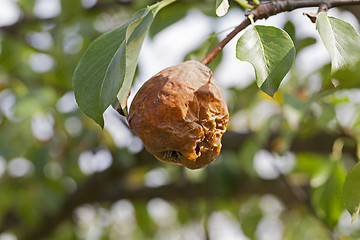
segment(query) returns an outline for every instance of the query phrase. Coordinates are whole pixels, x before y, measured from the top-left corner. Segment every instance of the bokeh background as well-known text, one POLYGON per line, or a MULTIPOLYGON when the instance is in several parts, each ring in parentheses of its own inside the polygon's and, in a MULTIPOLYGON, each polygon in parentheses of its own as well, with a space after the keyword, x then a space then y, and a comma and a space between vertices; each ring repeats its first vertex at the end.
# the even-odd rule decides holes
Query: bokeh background
MULTIPOLYGON (((122 24, 139 9, 156 1, 133 0, 0 0, 0 240, 31 239, 209 239, 254 239, 265 240, 296 239, 360 239, 360 220, 351 224, 350 216, 344 209, 341 198, 341 188, 347 172, 357 162, 356 147, 360 129, 359 112, 360 94, 357 74, 346 74, 347 84, 330 77, 330 58, 321 42, 314 25, 302 12, 316 12, 317 8, 303 9, 278 15, 256 23, 283 27, 292 37, 297 49, 296 62, 273 99, 260 92, 256 86, 252 66, 235 58, 236 38, 230 42, 212 66, 215 76, 225 93, 231 115, 227 133, 223 136, 223 150, 218 159, 204 169, 192 170, 159 162, 144 150, 141 140, 130 131, 124 118, 110 107, 105 113, 104 131, 78 109, 72 88, 72 77, 75 67, 89 44, 103 33, 122 24), (341 86, 334 90, 333 84, 341 86)), ((244 19, 244 11, 232 0, 230 13, 221 18, 215 17, 215 2, 211 0, 181 0, 160 11, 141 50, 137 72, 129 103, 141 84, 163 68, 180 63, 211 34, 221 32, 219 40, 244 19)), ((328 13, 350 22, 358 31, 359 24, 355 14, 343 9, 334 9, 328 13)))

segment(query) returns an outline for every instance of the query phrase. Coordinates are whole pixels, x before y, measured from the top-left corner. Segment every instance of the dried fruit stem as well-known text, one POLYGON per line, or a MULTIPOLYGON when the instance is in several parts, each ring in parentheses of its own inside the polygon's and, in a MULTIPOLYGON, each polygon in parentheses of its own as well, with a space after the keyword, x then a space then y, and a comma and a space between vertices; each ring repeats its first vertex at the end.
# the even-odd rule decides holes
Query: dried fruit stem
POLYGON ((324 1, 314 0, 292 1, 286 0, 288 1, 279 0, 281 1, 273 1, 266 3, 262 3, 258 5, 253 9, 246 14, 246 19, 230 33, 206 56, 200 61, 207 66, 221 51, 229 41, 233 38, 241 31, 251 24, 248 16, 252 14, 254 22, 259 19, 267 18, 276 14, 293 10, 306 7, 326 7, 329 9, 333 7, 345 6, 350 5, 360 5, 360 0, 330 0, 324 1))

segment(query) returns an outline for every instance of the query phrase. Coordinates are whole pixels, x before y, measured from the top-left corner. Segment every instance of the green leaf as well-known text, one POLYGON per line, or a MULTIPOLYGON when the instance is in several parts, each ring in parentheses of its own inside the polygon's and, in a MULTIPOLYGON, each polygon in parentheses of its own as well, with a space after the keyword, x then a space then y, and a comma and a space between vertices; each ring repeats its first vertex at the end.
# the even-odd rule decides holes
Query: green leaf
POLYGON ((299 52, 303 49, 311 45, 316 43, 316 39, 311 37, 304 37, 306 38, 297 37, 296 32, 296 30, 294 25, 291 21, 287 21, 283 28, 289 35, 294 43, 296 51, 299 52))
POLYGON ((352 217, 352 221, 354 221, 357 217, 359 213, 360 209, 360 190, 359 192, 360 186, 360 163, 357 163, 350 171, 347 176, 343 187, 343 193, 342 193, 344 204, 347 210, 348 210, 352 217))
POLYGON ((221 17, 225 15, 228 12, 229 6, 228 0, 216 0, 216 12, 217 16, 221 17))
POLYGON ((263 214, 259 206, 260 202, 258 198, 251 198, 250 200, 241 205, 241 208, 239 212, 240 222, 240 223, 245 235, 251 239, 255 239, 256 230, 258 226, 259 223, 263 217, 263 214))
POLYGON ((287 220, 283 221, 284 227, 283 239, 299 240, 310 239, 317 239, 326 240, 330 239, 329 236, 328 229, 324 227, 323 223, 320 220, 306 211, 298 210, 296 211, 291 211, 291 214, 286 214, 283 219, 287 220))
MULTIPOLYGON (((217 39, 218 33, 213 33, 215 34, 210 35, 201 45, 189 53, 185 56, 184 61, 192 60, 201 61, 211 49, 213 49, 219 42, 218 37, 217 39)), ((220 53, 208 66, 213 72, 219 64, 220 64, 222 56, 222 55, 221 51, 220 53)))
POLYGON ((74 73, 73 80, 73 85, 76 99, 80 109, 103 128, 104 122, 102 114, 113 101, 121 87, 125 74, 124 70, 126 65, 125 53, 126 47, 126 35, 127 29, 131 23, 149 14, 148 8, 138 12, 125 24, 101 36, 92 43, 90 45, 84 54, 77 67, 74 73))
POLYGON ((323 12, 318 15, 316 23, 320 36, 325 46, 331 57, 332 66, 331 69, 332 73, 340 69, 344 69, 353 68, 356 63, 360 60, 360 36, 356 31, 349 23, 339 19, 333 17, 329 17, 323 12))
MULTIPOLYGON (((245 8, 249 9, 253 9, 254 7, 254 6, 249 4, 247 0, 235 0, 238 4, 245 8)), ((255 3, 255 0, 254 3, 258 5, 258 3, 255 3)))
POLYGON ((270 26, 252 25, 245 32, 238 41, 236 51, 237 57, 239 60, 248 61, 254 66, 256 75, 256 81, 259 88, 271 97, 273 97, 279 86, 282 80, 290 69, 294 61, 296 51, 293 43, 289 35, 284 30, 270 26))
POLYGON ((341 69, 333 73, 330 79, 334 79, 334 78, 339 81, 339 85, 335 87, 338 89, 343 89, 360 88, 359 75, 360 77, 360 62, 359 62, 355 64, 354 64, 352 69, 341 69))
POLYGON ((182 19, 187 15, 187 13, 191 7, 191 3, 177 2, 167 7, 163 10, 159 12, 153 22, 149 31, 149 36, 152 38, 157 34, 168 27, 182 19))
POLYGON ((300 152, 302 153, 297 153, 296 158, 297 156, 296 166, 294 172, 299 173, 306 174, 312 176, 320 171, 324 166, 324 161, 327 161, 327 158, 321 155, 305 152, 300 152))
POLYGON ((124 53, 123 58, 121 64, 123 64, 124 72, 124 76, 123 83, 117 96, 119 100, 120 105, 122 108, 125 114, 127 114, 127 100, 129 95, 136 69, 137 65, 138 58, 142 44, 149 28, 152 22, 154 13, 150 13, 145 16, 131 23, 127 29, 126 34, 126 46, 124 49, 124 53))
POLYGON ((343 211, 344 207, 343 202, 341 196, 342 187, 344 183, 346 175, 346 171, 340 159, 330 159, 325 162, 323 166, 310 182, 313 188, 312 196, 311 200, 315 210, 320 217, 324 219, 324 220, 329 226, 334 227, 343 211))
POLYGON ((141 10, 140 10, 127 22, 121 26, 101 36, 92 43, 85 52, 74 73, 73 80, 73 85, 76 99, 80 109, 102 127, 104 126, 103 113, 107 109, 117 96, 122 108, 126 111, 126 104, 136 69, 138 57, 142 43, 157 12, 163 7, 175 1, 176 0, 165 0, 141 10))

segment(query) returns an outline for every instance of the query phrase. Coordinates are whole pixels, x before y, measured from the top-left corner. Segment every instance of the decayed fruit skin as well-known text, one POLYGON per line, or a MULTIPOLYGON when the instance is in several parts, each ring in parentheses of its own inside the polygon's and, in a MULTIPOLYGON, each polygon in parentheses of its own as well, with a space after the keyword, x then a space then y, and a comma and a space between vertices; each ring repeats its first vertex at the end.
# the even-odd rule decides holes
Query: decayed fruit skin
POLYGON ((229 117, 228 111, 225 99, 220 88, 216 82, 210 69, 201 63, 196 61, 187 61, 175 66, 164 69, 154 76, 143 85, 137 93, 131 105, 129 115, 129 125, 142 140, 148 152, 154 155, 159 160, 181 165, 191 169, 195 169, 203 167, 207 165, 217 157, 221 149, 221 138, 226 129, 229 117))

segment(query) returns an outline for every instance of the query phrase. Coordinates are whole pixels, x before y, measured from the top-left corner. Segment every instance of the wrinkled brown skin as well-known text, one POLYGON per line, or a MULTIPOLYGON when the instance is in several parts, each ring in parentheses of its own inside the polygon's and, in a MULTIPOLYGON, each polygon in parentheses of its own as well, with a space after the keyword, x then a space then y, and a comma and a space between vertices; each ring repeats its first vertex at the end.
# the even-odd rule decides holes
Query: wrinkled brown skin
POLYGON ((146 82, 144 84, 137 93, 130 107, 129 120, 129 125, 142 140, 148 152, 152 154, 161 161, 168 162, 184 166, 191 169, 197 169, 206 166, 211 162, 219 155, 221 148, 221 138, 225 131, 228 123, 229 115, 225 99, 221 90, 216 82, 210 69, 201 63, 196 61, 188 61, 178 65, 167 68, 161 71, 146 82))

